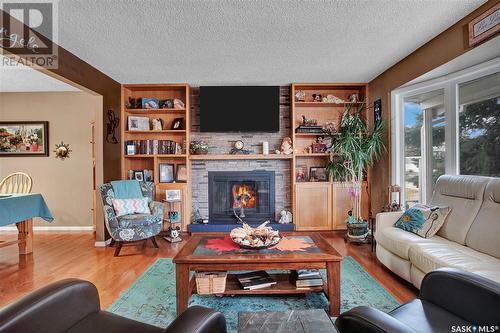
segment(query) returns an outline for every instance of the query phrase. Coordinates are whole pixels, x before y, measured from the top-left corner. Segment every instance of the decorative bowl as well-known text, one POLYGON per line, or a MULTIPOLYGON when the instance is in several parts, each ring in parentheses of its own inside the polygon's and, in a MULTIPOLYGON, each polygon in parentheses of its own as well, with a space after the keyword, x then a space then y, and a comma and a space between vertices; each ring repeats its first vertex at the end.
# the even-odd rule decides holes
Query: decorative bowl
POLYGON ((278 231, 276 231, 271 228, 265 226, 270 222, 268 221, 255 228, 253 228, 248 225, 244 223, 242 227, 236 228, 232 230, 230 235, 232 240, 242 248, 247 249, 251 249, 256 250, 268 248, 277 244, 281 241, 282 238, 278 231))

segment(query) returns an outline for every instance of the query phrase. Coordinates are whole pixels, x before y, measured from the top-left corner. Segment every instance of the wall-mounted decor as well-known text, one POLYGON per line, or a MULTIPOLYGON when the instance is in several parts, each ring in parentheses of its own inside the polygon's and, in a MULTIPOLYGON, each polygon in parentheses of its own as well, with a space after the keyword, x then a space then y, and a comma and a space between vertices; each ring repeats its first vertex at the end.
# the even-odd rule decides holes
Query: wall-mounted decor
POLYGON ((174 164, 164 163, 160 163, 159 166, 159 182, 162 183, 172 183, 174 180, 174 164))
POLYGON ((55 157, 57 158, 61 158, 59 159, 64 160, 65 158, 69 158, 69 155, 72 150, 68 147, 70 147, 69 144, 65 144, 62 140, 59 144, 55 144, 55 151, 54 149, 55 157))
POLYGON ((128 130, 131 131, 145 131, 150 130, 150 122, 148 117, 129 116, 128 119, 128 130))
POLYGON ((382 112, 381 107, 382 107, 381 103, 381 99, 379 99, 374 102, 374 127, 376 127, 381 123, 382 119, 382 112))
POLYGON ((114 111, 110 109, 110 110, 107 111, 108 123, 106 124, 107 128, 107 131, 106 142, 113 144, 117 144, 119 142, 118 141, 116 137, 116 129, 118 128, 119 124, 120 118, 116 116, 114 111))
POLYGON ((48 121, 4 121, 0 123, 0 156, 49 156, 48 139, 48 121))
POLYGON ((480 15, 468 23, 469 39, 469 46, 471 47, 497 34, 500 30, 500 2, 480 15))

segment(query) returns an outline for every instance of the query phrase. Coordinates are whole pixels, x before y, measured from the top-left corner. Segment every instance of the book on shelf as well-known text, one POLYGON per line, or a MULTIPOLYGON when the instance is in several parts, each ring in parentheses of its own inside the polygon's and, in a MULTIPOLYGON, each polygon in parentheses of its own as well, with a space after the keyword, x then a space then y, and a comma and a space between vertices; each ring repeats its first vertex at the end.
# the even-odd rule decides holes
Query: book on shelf
POLYGON ((241 286, 245 290, 253 290, 257 289, 266 288, 275 284, 277 282, 271 278, 267 272, 263 271, 254 271, 252 272, 235 274, 236 279, 237 279, 241 286))
POLYGON ((323 280, 321 275, 318 270, 310 269, 304 269, 300 270, 295 270, 291 272, 292 279, 293 279, 297 288, 319 287, 323 285, 323 280))
POLYGON ((168 154, 182 154, 183 150, 183 144, 170 140, 125 140, 125 155, 145 155, 168 154))

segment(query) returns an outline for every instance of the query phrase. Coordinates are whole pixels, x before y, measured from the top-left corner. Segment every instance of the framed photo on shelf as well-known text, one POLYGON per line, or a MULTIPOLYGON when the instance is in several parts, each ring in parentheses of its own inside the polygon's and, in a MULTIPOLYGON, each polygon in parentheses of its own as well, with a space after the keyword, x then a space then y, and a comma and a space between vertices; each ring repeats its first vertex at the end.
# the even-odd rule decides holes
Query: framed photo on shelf
POLYGON ((186 164, 177 164, 176 169, 176 176, 175 178, 176 182, 187 182, 187 169, 186 164))
POLYGON ((175 118, 172 123, 172 125, 171 129, 174 130, 183 130, 184 118, 175 118))
POLYGON ((172 189, 174 190, 166 190, 166 201, 169 202, 180 202, 181 200, 181 190, 177 189, 172 189))
POLYGON ((297 182, 303 182, 308 180, 307 175, 307 165, 298 165, 296 166, 295 177, 297 182))
POLYGON ((49 156, 48 137, 48 121, 0 121, 0 156, 8 156, 12 157, 21 156, 29 156, 34 157, 49 156))
POLYGON ((174 182, 174 164, 166 163, 160 163, 159 166, 159 182, 162 183, 170 183, 174 182))
POLYGON ((138 181, 144 181, 144 172, 142 171, 134 171, 134 179, 138 181))
POLYGON ((309 178, 310 181, 327 181, 326 168, 324 167, 310 167, 309 178))
POLYGON ((128 119, 128 130, 131 131, 149 131, 150 129, 150 121, 148 117, 129 116, 128 119))

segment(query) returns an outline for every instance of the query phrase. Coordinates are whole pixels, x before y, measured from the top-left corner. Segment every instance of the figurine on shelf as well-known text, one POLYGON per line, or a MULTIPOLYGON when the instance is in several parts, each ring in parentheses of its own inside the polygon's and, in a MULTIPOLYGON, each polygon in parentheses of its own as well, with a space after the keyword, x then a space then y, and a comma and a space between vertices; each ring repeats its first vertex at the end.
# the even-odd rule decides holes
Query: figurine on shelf
POLYGON ((300 102, 304 102, 305 100, 305 94, 304 90, 298 90, 295 95, 295 97, 296 101, 300 102))
POLYGON ((292 141, 290 137, 285 137, 282 141, 281 148, 280 150, 276 150, 276 154, 281 154, 288 155, 293 154, 293 150, 292 141))
POLYGON ((152 129, 156 131, 164 130, 163 129, 163 119, 159 118, 157 119, 152 119, 152 129))
POLYGON ((327 96, 327 102, 330 103, 341 104, 345 102, 345 101, 340 98, 330 94, 328 95, 327 96))
POLYGON ((315 102, 322 102, 322 95, 320 94, 312 94, 313 100, 315 102))
POLYGON ((185 105, 183 101, 179 99, 174 99, 174 103, 173 101, 174 107, 176 109, 181 109, 185 108, 185 105))
POLYGON ((282 210, 280 213, 280 218, 278 222, 278 223, 283 224, 287 224, 292 223, 292 214, 290 211, 282 210))
POLYGON ((316 126, 317 124, 317 119, 309 118, 308 118, 304 115, 302 115, 302 126, 316 126))
POLYGON ((354 103, 358 103, 359 101, 359 97, 358 93, 354 93, 348 96, 349 102, 354 103))

